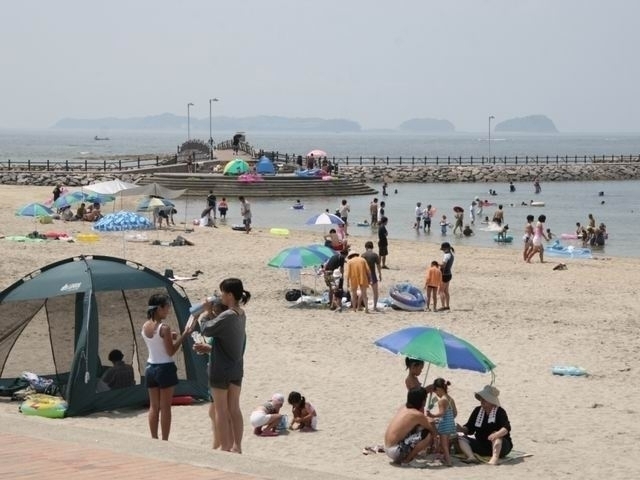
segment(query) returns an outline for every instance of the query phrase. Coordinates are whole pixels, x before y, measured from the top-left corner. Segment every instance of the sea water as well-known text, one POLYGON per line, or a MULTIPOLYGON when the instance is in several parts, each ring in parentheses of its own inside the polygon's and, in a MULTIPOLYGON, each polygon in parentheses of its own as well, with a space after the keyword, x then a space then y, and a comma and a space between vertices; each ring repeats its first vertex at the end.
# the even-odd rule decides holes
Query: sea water
MULTIPOLYGON (((444 157, 473 156, 478 158, 489 154, 489 144, 491 156, 549 156, 640 155, 640 134, 573 134, 533 135, 494 133, 489 143, 487 133, 459 133, 436 135, 394 132, 365 132, 331 134, 325 133, 246 133, 247 140, 256 150, 275 151, 283 153, 302 155, 316 148, 326 151, 329 157, 357 157, 361 156, 394 157, 444 157)), ((138 131, 112 130, 101 132, 82 130, 47 129, 41 130, 26 130, 0 129, 0 164, 9 160, 23 162, 27 160, 42 161, 85 161, 96 161, 100 157, 116 155, 173 154, 186 139, 186 133, 182 131, 138 131), (94 141, 96 135, 110 138, 106 141, 94 141)), ((234 132, 214 132, 215 142, 231 139, 234 132)), ((208 132, 192 132, 192 138, 208 139, 208 132)))
MULTIPOLYGON (((357 222, 369 221, 369 204, 374 197, 386 203, 385 213, 389 219, 388 229, 391 253, 394 239, 414 240, 428 244, 438 244, 446 240, 453 245, 481 246, 505 250, 521 250, 526 215, 532 214, 537 219, 542 213, 547 217, 545 225, 558 239, 561 233, 575 233, 577 221, 586 226, 588 214, 593 214, 597 224, 604 223, 610 236, 604 249, 594 251, 594 256, 640 256, 637 239, 640 216, 640 181, 600 181, 596 182, 550 182, 542 184, 542 193, 535 195, 532 183, 514 183, 516 191, 511 194, 507 183, 415 184, 407 183, 389 184, 387 198, 380 195, 346 197, 350 205, 349 226, 350 242, 362 251, 365 240, 377 241, 377 232, 369 227, 358 227, 357 222), (509 233, 515 237, 513 244, 499 244, 494 241, 495 232, 482 230, 487 228, 478 218, 472 228, 475 234, 469 238, 449 234, 442 236, 438 224, 443 213, 453 223, 453 206, 464 207, 465 224, 470 224, 469 209, 471 202, 476 196, 503 205, 505 223, 509 225, 509 233), (430 203, 436 210, 430 235, 414 228, 416 202, 421 202, 423 210, 430 203), (531 200, 545 202, 545 207, 521 206, 523 202, 528 204, 531 200), (496 190, 497 196, 488 195, 489 189, 496 190)), ((269 199, 252 199, 252 226, 266 230, 275 227, 317 232, 317 242, 322 242, 323 236, 332 227, 321 225, 311 226, 304 224, 310 217, 327 209, 333 214, 343 198, 310 196, 299 200, 305 205, 303 210, 292 209, 297 198, 269 199)), ((178 217, 189 223, 200 215, 206 204, 206 198, 177 199, 178 217)), ((239 200, 228 197, 227 225, 242 224, 239 200)), ((492 218, 497 206, 484 207, 483 215, 492 218)), ((381 184, 371 185, 381 191, 381 184)), ((573 245, 582 246, 579 241, 573 245)))
MULTIPOLYGON (((455 245, 475 245, 508 250, 521 248, 521 237, 526 216, 546 214, 546 225, 554 234, 575 233, 575 222, 587 223, 587 214, 592 213, 598 223, 605 223, 610 236, 605 249, 594 254, 608 256, 640 256, 637 246, 640 180, 600 182, 551 182, 543 184, 541 194, 534 194, 533 184, 515 182, 516 192, 510 193, 507 184, 489 183, 436 184, 389 184, 389 197, 376 196, 387 203, 388 228, 392 251, 394 239, 409 239, 436 245, 445 240, 455 245), (494 232, 484 232, 478 218, 472 237, 441 236, 437 225, 443 213, 452 221, 454 204, 465 208, 465 224, 469 223, 468 208, 475 196, 504 205, 506 223, 515 238, 513 244, 496 244, 493 240, 494 232), (415 205, 419 200, 425 208, 429 202, 437 209, 430 235, 413 229, 415 205), (545 207, 519 206, 531 200, 545 202, 545 207), (496 189, 498 196, 488 196, 489 189, 496 189)), ((466 133, 443 135, 427 135, 390 132, 364 132, 339 134, 265 133, 253 134, 247 131, 247 140, 257 148, 303 154, 314 148, 324 149, 331 156, 479 156, 486 155, 488 143, 484 134, 466 133)), ((102 132, 75 130, 20 130, 0 129, 0 162, 32 160, 74 160, 111 155, 172 154, 185 137, 185 132, 110 131, 102 132), (109 141, 93 141, 95 134, 110 137, 109 141)), ((492 155, 522 156, 527 155, 637 155, 640 151, 640 134, 615 134, 584 135, 574 134, 538 135, 493 134, 491 144, 492 155)), ((342 198, 308 197, 299 199, 306 205, 302 211, 291 208, 295 198, 252 200, 253 222, 255 227, 267 229, 275 227, 316 231, 319 243, 329 227, 305 225, 306 219, 316 213, 336 210, 342 198)), ((351 241, 360 247, 368 239, 377 240, 376 232, 366 227, 357 227, 356 223, 369 218, 368 207, 373 195, 347 198, 351 206, 349 233, 354 237, 351 241)), ((191 198, 177 201, 178 218, 189 224, 205 209, 205 199, 191 198)), ((231 197, 227 224, 241 223, 238 200, 231 197)), ((219 140, 230 138, 234 132, 214 132, 214 139, 219 140)), ((485 207, 483 214, 491 218, 495 207, 485 207)), ((208 132, 195 132, 193 136, 208 137, 208 132)), ((373 185, 380 191, 381 185, 373 185)))

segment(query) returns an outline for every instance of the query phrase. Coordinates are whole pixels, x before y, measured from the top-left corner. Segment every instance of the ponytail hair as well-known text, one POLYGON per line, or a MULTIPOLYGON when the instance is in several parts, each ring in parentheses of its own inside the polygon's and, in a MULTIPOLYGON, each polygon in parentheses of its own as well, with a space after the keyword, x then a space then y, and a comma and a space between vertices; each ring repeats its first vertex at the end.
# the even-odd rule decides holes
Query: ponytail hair
POLYGON ((288 403, 294 407, 297 407, 301 405, 303 406, 306 404, 306 400, 304 396, 302 396, 299 392, 293 391, 289 393, 288 399, 288 403))
POLYGON ((442 378, 436 378, 433 383, 433 385, 434 389, 439 388, 441 388, 446 393, 448 393, 448 386, 452 385, 451 384, 450 381, 448 381, 442 378))
POLYGON ((251 296, 250 292, 244 290, 243 284, 241 280, 237 278, 227 278, 221 282, 219 286, 220 290, 229 293, 231 293, 236 301, 242 304, 247 304, 251 296))

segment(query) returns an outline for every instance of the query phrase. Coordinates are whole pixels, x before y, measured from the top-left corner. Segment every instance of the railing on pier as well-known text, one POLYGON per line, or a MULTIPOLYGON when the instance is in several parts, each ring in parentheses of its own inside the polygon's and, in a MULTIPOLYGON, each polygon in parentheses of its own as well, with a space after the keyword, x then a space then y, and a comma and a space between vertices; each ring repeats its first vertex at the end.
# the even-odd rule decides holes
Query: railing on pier
MULTIPOLYGON (((359 156, 331 157, 315 158, 315 167, 328 163, 339 166, 461 166, 504 165, 508 166, 527 165, 560 165, 606 163, 618 164, 640 162, 640 155, 557 155, 553 156, 508 156, 502 157, 468 156, 425 157, 359 156)), ((32 161, 14 161, 10 159, 0 162, 0 170, 39 171, 120 171, 165 165, 177 162, 177 155, 172 157, 138 158, 103 160, 32 161)), ((238 149, 255 158, 265 155, 275 162, 293 165, 297 164, 307 167, 307 159, 299 155, 260 150, 256 151, 249 143, 241 142, 238 149)), ((229 140, 218 144, 217 149, 233 149, 233 142, 229 140)))
POLYGON ((0 161, 0 170, 53 171, 109 171, 138 169, 170 164, 175 162, 175 156, 171 158, 157 156, 154 158, 134 158, 109 160, 105 159, 101 160, 75 160, 53 161, 49 160, 39 161, 30 160, 22 161, 14 161, 10 159, 4 161, 0 161))
MULTIPOLYGON (((238 150, 243 152, 249 155, 253 158, 256 157, 256 152, 254 148, 249 143, 245 142, 240 142, 238 146, 238 150)), ((229 150, 234 149, 233 140, 227 140, 217 144, 216 147, 217 150, 229 150)))
MULTIPOLYGON (((613 163, 625 163, 640 162, 640 155, 568 155, 538 156, 493 156, 489 157, 481 156, 476 157, 472 156, 420 157, 416 156, 407 157, 377 156, 359 156, 331 157, 315 158, 316 163, 330 162, 335 165, 348 166, 418 166, 493 165, 539 165, 613 163)), ((294 154, 285 154, 278 152, 259 151, 276 162, 300 164, 307 167, 307 158, 294 154)))

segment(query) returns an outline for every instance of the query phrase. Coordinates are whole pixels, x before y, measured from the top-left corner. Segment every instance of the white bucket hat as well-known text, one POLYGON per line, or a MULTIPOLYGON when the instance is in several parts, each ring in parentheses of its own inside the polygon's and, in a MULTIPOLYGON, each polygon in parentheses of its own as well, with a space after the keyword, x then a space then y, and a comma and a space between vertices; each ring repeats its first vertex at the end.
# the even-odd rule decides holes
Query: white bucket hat
POLYGON ((480 400, 482 399, 495 406, 500 406, 500 402, 499 398, 500 391, 495 387, 491 385, 487 385, 480 391, 475 393, 476 399, 480 400))

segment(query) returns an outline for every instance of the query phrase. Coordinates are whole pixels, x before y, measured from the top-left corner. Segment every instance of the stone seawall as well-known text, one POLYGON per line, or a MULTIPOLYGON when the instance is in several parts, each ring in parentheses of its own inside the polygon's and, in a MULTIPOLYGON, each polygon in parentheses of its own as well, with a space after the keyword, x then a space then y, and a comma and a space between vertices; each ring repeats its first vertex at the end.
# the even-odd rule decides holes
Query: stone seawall
MULTIPOLYGON (((536 165, 487 165, 389 166, 340 166, 340 176, 366 183, 380 183, 384 181, 398 183, 457 183, 480 182, 528 182, 537 179, 544 182, 557 181, 582 181, 633 180, 640 179, 640 162, 629 163, 607 163, 536 165)), ((72 187, 86 185, 97 182, 112 180, 117 178, 130 183, 135 183, 149 175, 138 172, 40 172, 6 171, 0 173, 0 184, 45 186, 59 184, 72 187)))
POLYGON ((340 174, 363 182, 428 183, 498 182, 526 182, 538 179, 545 182, 554 181, 586 181, 627 180, 640 179, 640 162, 635 162, 618 164, 610 163, 602 163, 542 165, 467 165, 409 166, 340 166, 340 174))

